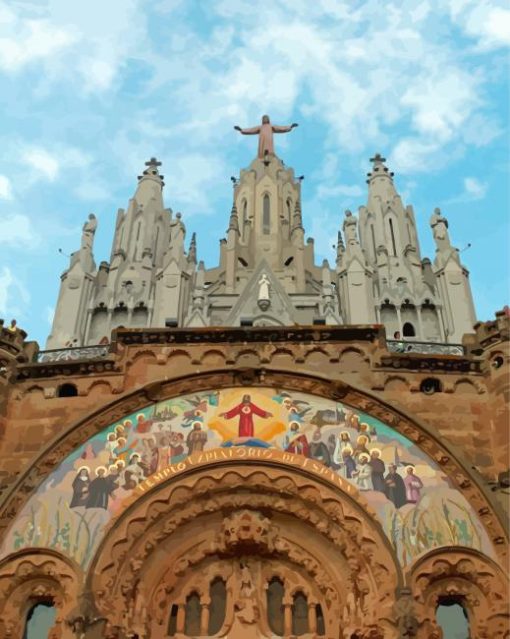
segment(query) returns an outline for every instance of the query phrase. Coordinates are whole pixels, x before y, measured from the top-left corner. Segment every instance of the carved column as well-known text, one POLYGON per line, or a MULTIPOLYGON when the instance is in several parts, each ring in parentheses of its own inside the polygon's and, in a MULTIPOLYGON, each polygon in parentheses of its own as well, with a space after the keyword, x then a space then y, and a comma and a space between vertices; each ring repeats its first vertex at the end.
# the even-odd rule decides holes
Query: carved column
POLYGON ((308 633, 317 633, 317 602, 308 602, 308 633))
POLYGON ((285 597, 283 601, 284 619, 284 629, 283 633, 284 637, 291 635, 292 631, 292 599, 285 597))
POLYGON ((176 633, 183 633, 185 628, 185 603, 179 603, 178 606, 176 621, 176 633))
POLYGON ((200 635, 208 635, 209 622, 210 614, 210 605, 211 601, 209 597, 203 597, 201 600, 201 608, 200 631, 200 635))

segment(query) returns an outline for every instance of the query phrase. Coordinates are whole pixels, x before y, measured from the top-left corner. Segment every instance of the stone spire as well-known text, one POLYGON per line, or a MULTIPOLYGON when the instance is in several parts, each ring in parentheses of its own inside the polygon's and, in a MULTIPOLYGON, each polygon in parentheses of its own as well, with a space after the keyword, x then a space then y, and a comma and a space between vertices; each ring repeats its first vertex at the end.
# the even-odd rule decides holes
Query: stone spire
POLYGON ((228 232, 232 230, 236 232, 237 235, 239 235, 239 219, 237 209, 235 203, 234 203, 232 207, 229 222, 228 232))
POLYGON ((433 269, 436 280, 436 287, 444 308, 445 336, 448 341, 460 343, 464 334, 472 331, 476 320, 476 316, 469 282, 467 269, 461 263, 459 251, 452 246, 449 235, 448 226, 448 220, 442 214, 439 208, 436 208, 430 220, 430 224, 436 246, 436 256, 434 262, 433 269))
POLYGON ((191 239, 187 258, 188 262, 188 263, 195 264, 197 263, 197 251, 196 238, 196 234, 195 231, 192 235, 191 239))

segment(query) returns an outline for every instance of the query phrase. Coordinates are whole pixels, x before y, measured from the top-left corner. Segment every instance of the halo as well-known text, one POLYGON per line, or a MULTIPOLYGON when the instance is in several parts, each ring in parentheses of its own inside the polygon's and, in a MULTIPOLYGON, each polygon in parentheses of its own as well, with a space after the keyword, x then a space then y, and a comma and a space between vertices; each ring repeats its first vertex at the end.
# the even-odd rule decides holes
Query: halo
POLYGON ((378 453, 379 456, 381 456, 381 450, 378 448, 374 448, 370 449, 370 451, 371 454, 375 452, 378 453))
POLYGON ((347 435, 349 438, 350 440, 350 435, 348 431, 344 430, 342 431, 341 431, 339 435, 340 435, 340 439, 342 435, 347 435))
POLYGON ((82 466, 78 468, 77 473, 78 475, 82 470, 86 470, 89 474, 90 472, 90 468, 87 466, 82 466))
POLYGON ((366 453, 362 453, 359 455, 359 459, 361 462, 362 458, 366 459, 366 461, 369 461, 370 459, 369 455, 366 454, 366 453))
POLYGON ((97 475, 98 477, 100 469, 101 470, 104 470, 105 474, 107 472, 107 468, 104 466, 98 466, 95 470, 96 477, 97 475))

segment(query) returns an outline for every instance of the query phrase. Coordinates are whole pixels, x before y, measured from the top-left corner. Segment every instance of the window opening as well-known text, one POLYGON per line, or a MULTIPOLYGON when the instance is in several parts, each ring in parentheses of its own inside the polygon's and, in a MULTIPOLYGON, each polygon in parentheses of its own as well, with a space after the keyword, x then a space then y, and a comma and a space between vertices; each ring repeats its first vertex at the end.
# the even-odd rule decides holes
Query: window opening
POLYGON ((393 222, 391 218, 389 220, 389 224, 391 236, 393 252, 394 257, 395 256, 397 255, 396 250, 395 236, 394 233, 393 222))
POLYGON ((198 594, 195 592, 187 596, 185 608, 185 635, 192 636, 200 635, 200 628, 201 612, 200 599, 198 594))
POLYGON ((174 603, 171 608, 170 616, 168 626, 168 635, 171 637, 175 636, 177 629, 177 624, 178 606, 174 603))
POLYGON ((263 199, 263 234, 270 234, 270 197, 266 194, 263 199))
POLYGON ((444 596, 439 598, 436 610, 436 620, 438 624, 443 632, 443 639, 469 639, 470 635, 469 623, 466 611, 461 597, 455 596, 444 596))
POLYGON ((308 623, 308 605, 306 596, 302 592, 298 592, 293 596, 292 615, 292 634, 299 636, 309 632, 308 623))
POLYGON ((50 631, 54 625, 56 620, 56 610, 52 602, 39 602, 31 607, 26 617, 25 630, 24 629, 23 639, 44 639, 50 636, 50 631))
POLYGON ((284 611, 283 607, 284 587, 283 582, 278 578, 274 578, 268 583, 267 594, 267 607, 268 623, 271 630, 278 636, 283 636, 284 630, 284 611))
POLYGON ((413 324, 409 322, 405 322, 403 326, 403 333, 404 337, 413 337, 416 335, 415 330, 413 324))
POLYGON ((226 585, 224 580, 220 578, 216 578, 211 582, 210 589, 210 613, 208 629, 208 634, 212 636, 218 633, 223 625, 225 619, 226 607, 226 585))

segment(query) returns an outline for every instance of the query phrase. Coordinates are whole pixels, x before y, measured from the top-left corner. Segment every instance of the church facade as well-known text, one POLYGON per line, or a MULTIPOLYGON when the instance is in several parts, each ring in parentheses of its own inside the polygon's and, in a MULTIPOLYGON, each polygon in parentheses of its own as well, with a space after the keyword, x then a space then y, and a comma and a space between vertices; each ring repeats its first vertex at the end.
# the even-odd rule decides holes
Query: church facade
POLYGON ((436 209, 430 222, 437 249, 434 261, 421 257, 413 209, 403 204, 383 157, 375 154, 368 178, 368 200, 355 217, 348 211, 338 234, 336 265, 315 264, 313 240, 305 240, 301 209, 301 181, 276 155, 259 146, 259 155, 235 182, 232 208, 217 267, 207 268, 198 260, 196 237, 186 247, 183 217, 164 207, 159 161, 149 160, 126 211, 119 210, 110 260, 96 265, 92 250, 97 221, 92 215, 84 225, 81 246, 64 272, 52 331, 44 352, 19 329, 0 325, 0 637, 33 639, 37 624, 52 639, 316 638, 339 639, 448 639, 454 614, 469 638, 508 639, 508 425, 510 316, 501 310, 491 322, 476 322, 467 272, 450 240, 447 219, 436 209))

